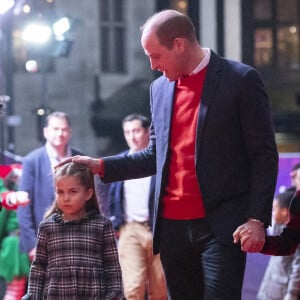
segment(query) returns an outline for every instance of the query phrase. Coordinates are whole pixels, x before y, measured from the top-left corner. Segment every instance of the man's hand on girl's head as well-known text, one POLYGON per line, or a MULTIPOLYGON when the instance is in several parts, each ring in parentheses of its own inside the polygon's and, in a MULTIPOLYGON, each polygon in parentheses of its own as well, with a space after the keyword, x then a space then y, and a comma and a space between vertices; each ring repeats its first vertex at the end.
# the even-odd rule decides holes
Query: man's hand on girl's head
POLYGON ((103 177, 104 173, 104 162, 101 158, 99 159, 95 159, 88 156, 84 156, 76 155, 77 156, 70 157, 59 163, 54 167, 55 169, 67 163, 74 162, 74 163, 78 163, 86 165, 92 172, 93 174, 97 174, 101 177, 103 177))

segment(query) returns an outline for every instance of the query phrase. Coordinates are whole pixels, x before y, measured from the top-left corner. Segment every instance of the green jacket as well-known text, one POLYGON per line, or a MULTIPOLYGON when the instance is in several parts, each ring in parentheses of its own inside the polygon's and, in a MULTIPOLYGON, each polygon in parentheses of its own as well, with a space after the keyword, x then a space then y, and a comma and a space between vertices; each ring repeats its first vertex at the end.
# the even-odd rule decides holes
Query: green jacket
MULTIPOLYGON (((19 247, 19 229, 17 217, 15 211, 2 208, 2 211, 0 213, 0 277, 3 277, 7 282, 11 282, 14 277, 28 276, 30 268, 30 261, 27 253, 21 253, 19 247)), ((0 178, 0 194, 7 190, 4 185, 2 180, 0 178)))

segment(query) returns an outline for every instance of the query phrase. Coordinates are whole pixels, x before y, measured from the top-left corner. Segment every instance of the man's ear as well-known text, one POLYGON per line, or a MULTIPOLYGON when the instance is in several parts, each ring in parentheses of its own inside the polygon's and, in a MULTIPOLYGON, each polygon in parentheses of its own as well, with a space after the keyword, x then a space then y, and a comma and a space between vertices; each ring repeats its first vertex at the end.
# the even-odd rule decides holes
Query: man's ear
POLYGON ((49 128, 45 127, 43 129, 43 135, 45 139, 47 139, 47 135, 48 129, 49 128))
POLYGON ((175 38, 173 42, 173 47, 178 54, 182 53, 184 51, 185 47, 185 40, 182 38, 175 38))

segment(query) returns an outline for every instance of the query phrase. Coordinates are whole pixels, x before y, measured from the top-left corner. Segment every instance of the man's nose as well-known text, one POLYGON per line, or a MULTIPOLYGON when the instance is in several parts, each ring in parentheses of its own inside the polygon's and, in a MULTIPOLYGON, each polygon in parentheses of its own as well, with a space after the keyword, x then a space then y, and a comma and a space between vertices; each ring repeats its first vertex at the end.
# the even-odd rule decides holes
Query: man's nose
POLYGON ((157 70, 157 65, 154 61, 150 59, 150 66, 152 70, 157 70))
POLYGON ((63 134, 64 136, 64 130, 58 130, 58 135, 62 136, 63 134))
POLYGON ((131 132, 128 134, 128 138, 131 140, 133 140, 135 136, 134 132, 131 132))

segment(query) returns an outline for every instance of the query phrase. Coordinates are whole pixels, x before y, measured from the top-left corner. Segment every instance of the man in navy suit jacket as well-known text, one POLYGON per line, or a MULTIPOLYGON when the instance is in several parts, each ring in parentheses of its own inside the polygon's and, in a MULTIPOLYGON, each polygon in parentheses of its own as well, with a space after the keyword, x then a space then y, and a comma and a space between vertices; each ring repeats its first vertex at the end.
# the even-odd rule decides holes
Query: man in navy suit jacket
POLYGON ((86 164, 106 182, 142 177, 156 173, 154 217, 154 253, 160 253, 162 264, 165 272, 169 297, 176 300, 188 299, 239 300, 241 295, 246 255, 245 251, 256 252, 262 249, 265 239, 265 227, 271 223, 272 202, 276 184, 278 165, 278 156, 268 98, 262 81, 256 70, 242 63, 222 58, 209 49, 201 47, 197 40, 194 26, 189 18, 175 10, 166 10, 153 15, 141 28, 142 33, 141 42, 153 70, 162 71, 163 75, 153 82, 150 88, 150 97, 152 124, 150 130, 150 141, 148 147, 142 151, 122 157, 112 156, 99 159, 93 159, 89 157, 76 157, 71 160, 86 164), (238 226, 251 230, 251 235, 243 247, 233 243, 232 234, 238 226))
POLYGON ((22 163, 22 173, 19 186, 19 190, 28 192, 30 201, 29 205, 17 208, 17 213, 20 230, 20 243, 22 251, 29 253, 31 259, 35 252, 35 243, 39 224, 42 219, 46 209, 50 206, 54 199, 53 166, 62 160, 70 156, 81 154, 81 152, 71 148, 68 143, 71 137, 71 127, 70 120, 67 114, 63 112, 52 112, 47 118, 46 124, 43 131, 46 141, 45 145, 33 151, 26 155, 22 163))
MULTIPOLYGON (((144 299, 145 291, 149 299, 165 300, 167 296, 165 279, 159 255, 153 255, 152 242, 153 244, 153 236, 151 230, 153 226, 154 191, 155 185, 155 176, 149 177, 124 181, 114 182, 109 186, 108 201, 110 204, 111 218, 114 228, 119 234, 118 249, 124 287, 124 292, 126 299, 144 299)), ((149 130, 150 122, 147 117, 135 113, 127 116, 123 119, 122 124, 124 136, 129 148, 129 150, 119 154, 122 156, 142 150, 148 145, 149 139, 149 130)))

